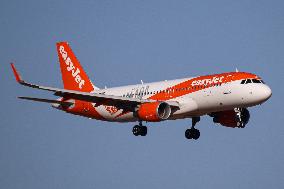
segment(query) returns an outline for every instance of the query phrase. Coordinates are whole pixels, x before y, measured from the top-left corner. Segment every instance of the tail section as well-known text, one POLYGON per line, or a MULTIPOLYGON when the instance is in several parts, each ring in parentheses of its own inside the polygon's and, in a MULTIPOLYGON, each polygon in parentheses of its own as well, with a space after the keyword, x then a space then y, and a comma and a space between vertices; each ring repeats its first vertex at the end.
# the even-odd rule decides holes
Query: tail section
POLYGON ((57 49, 59 60, 61 70, 64 89, 73 90, 84 92, 90 92, 96 89, 96 88, 92 83, 88 76, 85 72, 80 64, 79 60, 76 57, 71 48, 67 42, 60 42, 58 43, 57 44, 57 49))

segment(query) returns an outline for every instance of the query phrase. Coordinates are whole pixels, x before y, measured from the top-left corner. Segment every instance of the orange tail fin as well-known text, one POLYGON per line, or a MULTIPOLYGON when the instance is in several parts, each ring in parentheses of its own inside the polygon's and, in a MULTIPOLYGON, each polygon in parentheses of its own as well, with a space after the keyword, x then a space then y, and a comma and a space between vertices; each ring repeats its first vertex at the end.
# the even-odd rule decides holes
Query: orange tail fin
POLYGON ((94 91, 95 87, 92 83, 83 69, 75 55, 70 47, 67 42, 61 42, 57 43, 57 49, 59 60, 61 70, 64 89, 80 91, 85 92, 89 92, 94 91))

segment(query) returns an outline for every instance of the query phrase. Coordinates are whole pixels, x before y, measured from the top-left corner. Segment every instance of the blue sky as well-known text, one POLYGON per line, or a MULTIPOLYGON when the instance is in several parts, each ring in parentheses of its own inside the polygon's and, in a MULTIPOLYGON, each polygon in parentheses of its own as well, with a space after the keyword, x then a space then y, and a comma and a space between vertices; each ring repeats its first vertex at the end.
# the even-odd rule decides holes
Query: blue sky
POLYGON ((0 188, 145 188, 284 188, 284 151, 283 102, 284 90, 282 86, 284 65, 284 1, 278 0, 266 1, 262 0, 172 1, 138 1, 134 0, 116 1, 1 1, 0 7, 1 97, 0 124, 0 188), (263 105, 251 108, 251 120, 245 129, 231 129, 215 125, 209 117, 203 117, 197 127, 202 132, 199 141, 189 141, 184 138, 184 130, 190 126, 191 120, 168 121, 161 123, 148 123, 149 128, 147 137, 134 137, 131 132, 133 123, 108 123, 65 114, 50 107, 46 104, 26 102, 16 99, 17 96, 31 96, 53 98, 52 94, 25 88, 16 84, 9 66, 10 61, 15 62, 18 69, 26 80, 49 86, 62 87, 60 71, 55 46, 56 41, 68 41, 90 77, 99 88, 139 83, 141 79, 146 82, 231 71, 237 69, 260 75, 272 89, 273 97, 263 105))

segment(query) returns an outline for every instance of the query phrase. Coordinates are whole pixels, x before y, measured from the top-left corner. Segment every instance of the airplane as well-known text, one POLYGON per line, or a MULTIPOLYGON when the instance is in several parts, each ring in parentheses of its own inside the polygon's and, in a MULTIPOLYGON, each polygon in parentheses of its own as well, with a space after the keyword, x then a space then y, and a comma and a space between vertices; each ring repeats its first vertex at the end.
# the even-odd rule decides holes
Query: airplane
POLYGON ((244 128, 249 121, 250 115, 248 108, 253 106, 260 105, 269 99, 273 93, 260 77, 254 74, 240 71, 217 74, 148 83, 143 83, 142 79, 140 84, 117 87, 100 89, 93 84, 84 70, 67 42, 59 42, 56 44, 64 89, 43 86, 30 83, 24 81, 16 69, 14 63, 10 63, 16 80, 20 85, 46 91, 53 92, 57 99, 47 99, 31 97, 17 97, 22 99, 40 102, 50 103, 53 108, 72 114, 86 117, 92 119, 113 122, 139 122, 133 127, 132 132, 135 136, 147 136, 147 127, 141 122, 159 122, 169 120, 176 120, 180 119, 191 118, 191 127, 185 130, 185 138, 197 140, 200 136, 200 131, 194 127, 200 120, 201 116, 208 115, 213 118, 214 123, 227 127, 234 128, 244 128))

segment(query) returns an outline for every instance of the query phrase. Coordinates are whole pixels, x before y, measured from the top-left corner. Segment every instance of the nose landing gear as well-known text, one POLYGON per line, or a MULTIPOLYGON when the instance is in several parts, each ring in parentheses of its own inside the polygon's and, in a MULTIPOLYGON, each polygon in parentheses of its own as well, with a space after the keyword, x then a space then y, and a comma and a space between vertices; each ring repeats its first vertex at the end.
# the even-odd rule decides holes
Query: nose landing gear
POLYGON ((192 126, 191 128, 186 130, 185 133, 185 137, 188 139, 193 139, 197 140, 200 136, 200 131, 198 129, 194 128, 197 122, 198 123, 200 121, 200 117, 193 117, 192 120, 192 126))
POLYGON ((146 136, 147 134, 147 127, 142 125, 142 123, 140 120, 139 125, 135 125, 132 130, 132 133, 136 136, 140 136, 138 135, 142 136, 146 136))

